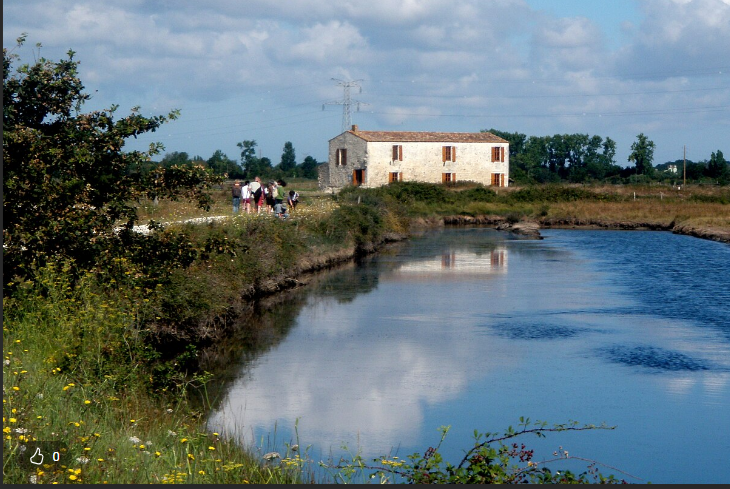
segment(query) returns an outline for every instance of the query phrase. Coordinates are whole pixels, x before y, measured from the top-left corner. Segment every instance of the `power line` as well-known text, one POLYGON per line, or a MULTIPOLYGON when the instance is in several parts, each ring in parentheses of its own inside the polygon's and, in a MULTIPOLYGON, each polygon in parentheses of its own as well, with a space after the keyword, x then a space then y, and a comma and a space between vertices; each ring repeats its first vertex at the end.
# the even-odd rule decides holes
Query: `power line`
MULTIPOLYGON (((465 95, 427 95, 412 93, 388 93, 387 96, 404 97, 416 97, 422 99, 428 98, 439 99, 529 99, 571 98, 586 97, 616 97, 634 95, 648 95, 678 93, 701 92, 722 90, 726 90, 730 89, 730 85, 725 86, 689 89, 665 90, 626 92, 605 93, 583 94, 578 93, 560 94, 519 95, 484 95, 476 93, 465 95)), ((377 91, 373 95, 380 95, 377 91)))
POLYGON ((332 80, 337 81, 339 85, 343 87, 344 91, 344 98, 339 101, 335 101, 327 102, 322 106, 322 110, 324 110, 325 105, 343 105, 342 128, 342 132, 347 131, 351 126, 351 109, 354 104, 358 112, 361 105, 370 105, 359 101, 351 99, 350 90, 353 87, 358 87, 360 93, 362 93, 362 89, 359 84, 362 80, 345 81, 333 78, 332 80))
POLYGON ((451 114, 435 113, 431 114, 418 112, 414 113, 379 111, 370 111, 371 114, 409 116, 428 117, 440 118, 441 117, 477 118, 489 117, 491 118, 524 117, 532 118, 543 117, 551 118, 556 117, 576 117, 595 116, 599 117, 622 116, 645 115, 659 115, 689 113, 714 112, 721 112, 729 110, 730 106, 719 106, 692 107, 650 110, 621 111, 613 112, 586 112, 564 113, 549 113, 545 112, 539 113, 507 114, 509 113, 481 114, 471 114, 457 113, 451 114))

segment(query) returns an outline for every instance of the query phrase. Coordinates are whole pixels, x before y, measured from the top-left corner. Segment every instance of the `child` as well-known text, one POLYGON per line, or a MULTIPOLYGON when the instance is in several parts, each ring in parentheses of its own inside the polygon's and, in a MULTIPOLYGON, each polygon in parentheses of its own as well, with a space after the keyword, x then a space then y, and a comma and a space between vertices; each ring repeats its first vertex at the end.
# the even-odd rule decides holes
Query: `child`
POLYGON ((292 211, 293 212, 298 204, 299 194, 293 190, 290 190, 287 199, 287 203, 289 207, 292 211))
POLYGON ((289 213, 287 212, 287 208, 284 204, 280 202, 281 203, 276 203, 273 208, 274 209, 274 213, 277 218, 285 219, 289 217, 289 213))

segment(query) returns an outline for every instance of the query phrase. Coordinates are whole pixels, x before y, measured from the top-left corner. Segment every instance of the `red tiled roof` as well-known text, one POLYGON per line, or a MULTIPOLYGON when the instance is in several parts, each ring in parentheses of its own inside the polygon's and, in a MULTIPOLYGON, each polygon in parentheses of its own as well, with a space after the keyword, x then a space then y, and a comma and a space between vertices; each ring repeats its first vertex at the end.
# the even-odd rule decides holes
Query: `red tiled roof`
POLYGON ((371 131, 351 130, 346 131, 365 140, 371 142, 454 142, 477 143, 508 143, 508 141, 489 132, 469 133, 437 132, 392 131, 371 131))

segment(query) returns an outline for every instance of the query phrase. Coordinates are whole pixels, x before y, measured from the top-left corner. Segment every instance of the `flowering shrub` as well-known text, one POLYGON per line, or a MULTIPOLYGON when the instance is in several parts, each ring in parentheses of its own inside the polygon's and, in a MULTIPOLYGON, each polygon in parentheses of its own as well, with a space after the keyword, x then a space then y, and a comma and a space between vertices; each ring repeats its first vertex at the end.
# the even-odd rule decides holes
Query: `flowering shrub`
POLYGON ((534 450, 528 449, 524 443, 505 442, 530 433, 543 438, 547 432, 578 431, 613 428, 603 425, 589 425, 579 426, 575 421, 550 427, 544 422, 531 423, 529 419, 521 418, 516 430, 511 427, 503 434, 474 432, 474 445, 468 449, 460 462, 455 465, 444 460, 440 452, 440 447, 450 428, 440 427, 441 438, 436 447, 429 447, 423 454, 415 453, 409 456, 407 461, 392 457, 380 457, 373 459, 374 464, 365 463, 360 455, 356 455, 350 460, 342 460, 337 464, 322 464, 326 469, 330 470, 337 481, 352 482, 359 476, 377 480, 381 483, 398 482, 417 484, 439 484, 550 483, 598 483, 607 484, 628 483, 623 479, 618 479, 612 474, 605 476, 596 469, 600 462, 573 456, 561 448, 553 453, 554 458, 539 462, 534 460, 534 450), (555 462, 575 459, 587 462, 588 466, 585 471, 577 474, 568 470, 558 470, 554 472, 549 468, 555 462))

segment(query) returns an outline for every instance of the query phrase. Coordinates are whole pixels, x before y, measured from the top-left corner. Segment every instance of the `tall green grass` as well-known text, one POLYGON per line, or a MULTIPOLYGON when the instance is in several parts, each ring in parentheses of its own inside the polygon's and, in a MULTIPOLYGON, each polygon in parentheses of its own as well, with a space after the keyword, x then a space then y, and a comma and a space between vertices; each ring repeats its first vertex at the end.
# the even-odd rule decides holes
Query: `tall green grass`
POLYGON ((256 454, 203 429, 202 417, 191 406, 187 395, 190 385, 204 381, 201 375, 180 379, 175 388, 155 396, 147 385, 154 381, 147 366, 155 356, 145 341, 146 331, 140 321, 146 302, 100 289, 93 275, 85 275, 73 289, 62 266, 38 270, 37 282, 24 284, 22 293, 4 303, 3 345, 3 467, 4 483, 181 483, 295 483, 304 479, 304 464, 297 461, 298 454, 291 454, 290 463, 267 463, 256 454), (47 453, 44 465, 25 467, 19 461, 21 446, 37 441, 65 443, 66 449, 56 464, 47 453))

